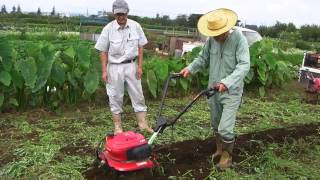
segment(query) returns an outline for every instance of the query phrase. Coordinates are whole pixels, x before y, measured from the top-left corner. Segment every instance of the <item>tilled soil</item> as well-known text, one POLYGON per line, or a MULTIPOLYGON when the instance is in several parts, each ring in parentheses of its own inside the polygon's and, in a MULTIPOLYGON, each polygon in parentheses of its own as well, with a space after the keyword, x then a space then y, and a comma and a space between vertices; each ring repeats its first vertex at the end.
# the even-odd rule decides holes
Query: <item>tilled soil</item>
MULTIPOLYGON (((191 173, 193 177, 197 177, 198 180, 208 176, 213 166, 212 161, 210 161, 212 155, 216 148, 215 142, 215 138, 209 138, 205 140, 190 140, 166 145, 155 147, 153 151, 155 161, 159 165, 151 170, 143 170, 132 172, 120 173, 100 165, 95 164, 83 173, 87 179, 156 179, 167 179, 171 176, 179 176, 189 173, 191 173)), ((262 151, 263 146, 269 143, 281 143, 295 139, 304 138, 315 135, 320 137, 320 123, 316 124, 312 124, 293 126, 287 128, 273 129, 264 131, 241 135, 237 137, 233 157, 234 163, 235 165, 245 159, 244 154, 254 155, 262 151)))

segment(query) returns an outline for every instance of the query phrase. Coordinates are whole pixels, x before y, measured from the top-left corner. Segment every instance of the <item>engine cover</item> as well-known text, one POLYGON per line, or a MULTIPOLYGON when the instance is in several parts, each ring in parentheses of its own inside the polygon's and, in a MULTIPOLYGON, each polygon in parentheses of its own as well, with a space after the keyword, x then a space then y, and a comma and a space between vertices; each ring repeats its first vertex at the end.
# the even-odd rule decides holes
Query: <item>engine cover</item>
POLYGON ((113 136, 107 136, 106 139, 105 148, 107 152, 108 158, 119 161, 127 161, 141 159, 139 160, 148 158, 151 154, 151 148, 148 144, 147 140, 145 138, 142 134, 131 131, 127 131, 113 136), (138 155, 141 153, 143 155, 138 155), (146 153, 148 154, 144 154, 144 152, 146 153))

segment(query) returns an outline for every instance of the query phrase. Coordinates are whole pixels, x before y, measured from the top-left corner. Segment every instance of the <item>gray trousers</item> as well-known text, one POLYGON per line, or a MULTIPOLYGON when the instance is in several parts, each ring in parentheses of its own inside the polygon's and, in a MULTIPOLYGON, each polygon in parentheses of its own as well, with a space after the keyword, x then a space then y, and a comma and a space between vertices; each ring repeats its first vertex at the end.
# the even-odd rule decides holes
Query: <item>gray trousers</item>
POLYGON ((236 119, 236 114, 241 102, 241 97, 243 96, 238 94, 236 95, 231 95, 227 93, 229 92, 226 92, 222 93, 218 93, 212 97, 208 100, 210 109, 211 120, 214 133, 218 133, 221 136, 226 140, 230 140, 234 139, 235 135, 234 130, 236 119))
POLYGON ((108 81, 106 85, 106 89, 109 100, 110 109, 113 114, 119 114, 123 112, 123 99, 125 87, 127 90, 131 100, 132 106, 135 112, 143 112, 147 111, 147 107, 146 107, 141 84, 141 78, 139 81, 136 77, 136 71, 137 67, 136 63, 132 62, 133 63, 121 64, 108 64, 108 81))

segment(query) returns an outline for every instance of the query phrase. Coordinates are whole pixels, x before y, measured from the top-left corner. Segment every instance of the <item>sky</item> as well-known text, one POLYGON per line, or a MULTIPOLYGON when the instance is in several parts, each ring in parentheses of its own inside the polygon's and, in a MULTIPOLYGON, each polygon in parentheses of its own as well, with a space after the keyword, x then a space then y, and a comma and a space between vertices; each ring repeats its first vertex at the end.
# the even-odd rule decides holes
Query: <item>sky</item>
MULTIPOLYGON (((160 16, 165 15, 169 15, 171 19, 175 19, 177 15, 184 14, 188 15, 193 14, 202 14, 218 8, 228 8, 234 10, 238 15, 238 19, 246 24, 265 25, 274 25, 278 21, 285 23, 291 22, 298 26, 309 24, 315 24, 320 25, 320 0, 127 0, 130 10, 129 14, 141 16, 155 17, 158 12, 160 16)), ((68 13, 95 14, 100 10, 111 11, 113 0, 0 0, 0 6, 6 5, 7 11, 11 11, 13 6, 20 5, 22 11, 32 12, 36 12, 39 6, 42 12, 51 12, 54 5, 56 12, 68 13)))

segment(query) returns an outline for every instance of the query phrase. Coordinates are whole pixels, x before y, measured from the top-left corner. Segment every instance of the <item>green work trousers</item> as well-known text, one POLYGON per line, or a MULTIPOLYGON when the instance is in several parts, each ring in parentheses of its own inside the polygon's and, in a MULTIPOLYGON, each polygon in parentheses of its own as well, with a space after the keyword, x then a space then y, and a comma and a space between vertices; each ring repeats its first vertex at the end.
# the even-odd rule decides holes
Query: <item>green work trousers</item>
POLYGON ((218 93, 210 98, 208 101, 209 101, 210 112, 212 124, 213 129, 214 133, 218 133, 221 136, 226 140, 233 140, 235 136, 234 130, 236 119, 236 114, 241 102, 242 94, 229 94, 228 92, 224 92, 222 93, 218 93))

